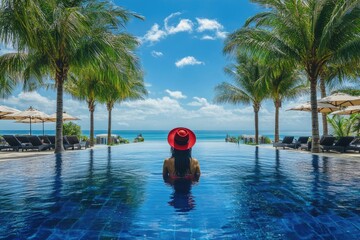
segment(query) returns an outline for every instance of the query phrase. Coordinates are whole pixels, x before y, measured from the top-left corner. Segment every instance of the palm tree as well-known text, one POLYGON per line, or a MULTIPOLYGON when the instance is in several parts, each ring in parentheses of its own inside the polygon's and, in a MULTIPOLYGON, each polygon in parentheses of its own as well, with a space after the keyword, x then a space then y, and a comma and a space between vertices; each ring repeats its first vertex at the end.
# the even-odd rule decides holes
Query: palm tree
POLYGON ((102 81, 99 76, 101 71, 99 69, 90 67, 83 67, 77 74, 79 75, 71 74, 69 80, 65 84, 65 91, 71 94, 75 99, 80 100, 86 101, 90 115, 90 147, 94 146, 94 114, 96 103, 96 98, 104 91, 101 91, 101 84, 98 84, 102 81))
POLYGON ((278 63, 274 63, 267 68, 265 72, 264 82, 267 86, 268 91, 270 96, 269 97, 273 100, 275 108, 275 142, 279 142, 279 109, 281 108, 283 100, 288 99, 293 99, 306 92, 308 92, 309 87, 305 84, 299 73, 293 66, 280 62, 278 63))
POLYGON ((230 75, 233 79, 233 84, 224 82, 216 86, 215 89, 216 94, 215 98, 215 102, 220 103, 224 103, 239 104, 239 103, 250 104, 251 103, 253 107, 255 115, 255 143, 258 144, 259 143, 258 138, 259 133, 258 120, 258 113, 261 107, 261 103, 267 96, 267 89, 258 82, 262 76, 262 72, 263 70, 258 63, 244 55, 239 55, 237 58, 237 65, 225 68, 225 72, 230 75))
MULTIPOLYGON (((90 114, 90 146, 94 146, 94 113, 97 100, 108 98, 114 90, 116 94, 118 89, 127 89, 133 83, 127 79, 132 79, 130 76, 134 75, 132 71, 136 73, 138 77, 137 80, 142 82, 142 73, 139 67, 138 60, 134 57, 130 59, 126 57, 123 59, 115 59, 104 62, 100 65, 94 66, 90 65, 74 71, 71 75, 70 81, 65 84, 65 90, 71 94, 75 98, 79 100, 86 100, 90 114), (121 62, 115 62, 117 61, 123 61, 121 62)), ((122 44, 127 47, 128 50, 135 50, 139 42, 132 36, 124 33, 122 33, 117 36, 113 36, 121 39, 122 44)))
POLYGON ((128 57, 130 60, 134 55, 127 50, 119 39, 113 36, 113 32, 117 31, 128 21, 131 16, 138 16, 107 2, 100 2, 93 0, 70 1, 66 0, 47 0, 31 1, 9 0, 2 3, 0 10, 0 39, 6 43, 14 42, 20 54, 24 56, 19 66, 12 66, 9 61, 8 68, 14 67, 22 70, 22 78, 29 79, 35 75, 39 80, 46 75, 54 76, 55 84, 57 88, 57 102, 56 111, 57 115, 56 126, 56 135, 55 154, 64 151, 62 139, 62 129, 63 123, 62 119, 63 105, 63 86, 67 79, 69 71, 88 64, 99 65, 109 59, 128 57))
POLYGON ((126 85, 114 84, 110 82, 106 83, 103 89, 106 89, 106 93, 102 94, 98 98, 100 102, 105 102, 108 112, 108 134, 107 141, 109 145, 112 143, 111 132, 112 109, 114 108, 115 103, 119 103, 128 100, 135 100, 142 99, 147 93, 144 83, 140 72, 128 73, 126 74, 122 74, 122 78, 127 78, 126 85))
POLYGON ((310 98, 312 110, 312 152, 319 152, 319 134, 317 108, 317 89, 318 77, 323 71, 325 64, 340 64, 344 65, 348 62, 360 59, 360 41, 359 34, 360 19, 359 0, 313 0, 291 1, 265 0, 252 0, 265 7, 268 11, 259 13, 247 20, 244 27, 229 35, 225 43, 224 52, 229 53, 243 51, 250 53, 269 62, 273 59, 277 57, 296 63, 300 68, 306 72, 308 80, 310 83, 310 98))

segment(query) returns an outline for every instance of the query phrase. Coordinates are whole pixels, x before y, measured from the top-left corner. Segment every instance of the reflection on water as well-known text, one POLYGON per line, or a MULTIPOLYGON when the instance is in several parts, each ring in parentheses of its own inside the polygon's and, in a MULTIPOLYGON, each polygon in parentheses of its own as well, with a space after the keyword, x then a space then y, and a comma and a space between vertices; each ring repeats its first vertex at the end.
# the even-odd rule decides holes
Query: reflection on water
POLYGON ((199 142, 193 152, 201 161, 202 178, 201 183, 194 186, 189 182, 180 181, 171 186, 164 185, 162 177, 162 157, 167 155, 168 147, 166 142, 149 142, 77 151, 71 151, 61 155, 46 156, 40 159, 34 158, 4 161, 0 162, 0 239, 180 239, 360 239, 360 162, 356 159, 346 159, 325 157, 300 152, 294 152, 215 142, 199 142))
POLYGON ((186 179, 176 179, 171 186, 172 186, 174 190, 170 197, 169 205, 174 207, 176 210, 176 212, 187 212, 191 210, 195 207, 195 202, 194 197, 193 197, 191 192, 191 188, 194 183, 190 180, 186 179))

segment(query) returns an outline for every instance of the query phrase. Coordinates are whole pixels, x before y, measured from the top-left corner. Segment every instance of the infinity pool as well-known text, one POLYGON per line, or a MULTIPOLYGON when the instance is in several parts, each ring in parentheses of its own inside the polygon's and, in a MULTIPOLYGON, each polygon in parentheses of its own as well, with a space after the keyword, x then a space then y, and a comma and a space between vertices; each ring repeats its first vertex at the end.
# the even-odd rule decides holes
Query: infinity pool
POLYGON ((58 156, 12 160, 0 162, 0 239, 360 239, 360 159, 348 159, 321 157, 307 153, 284 151, 218 142, 200 142, 196 144, 192 155, 200 160, 202 175, 198 184, 191 186, 190 192, 175 191, 173 187, 165 184, 161 175, 163 159, 169 156, 169 146, 163 142, 148 142, 124 145, 109 148, 105 147, 92 150, 75 151, 58 156))

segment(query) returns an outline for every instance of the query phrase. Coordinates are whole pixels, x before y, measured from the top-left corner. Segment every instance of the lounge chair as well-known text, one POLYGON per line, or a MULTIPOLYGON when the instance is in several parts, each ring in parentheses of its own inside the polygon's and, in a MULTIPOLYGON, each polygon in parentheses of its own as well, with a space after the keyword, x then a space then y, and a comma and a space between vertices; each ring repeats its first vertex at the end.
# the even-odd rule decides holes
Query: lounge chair
POLYGON ((350 150, 355 151, 359 151, 360 154, 360 137, 359 137, 357 138, 356 138, 350 143, 348 147, 345 148, 345 151, 350 150))
POLYGON ((70 149, 75 150, 75 148, 77 149, 81 149, 81 145, 78 143, 70 143, 67 137, 68 136, 63 136, 63 145, 65 150, 70 149))
POLYGON ((11 148, 5 140, 6 139, 3 139, 0 135, 0 150, 6 149, 5 150, 11 149, 11 148))
POLYGON ((31 149, 34 149, 40 151, 51 149, 51 148, 50 144, 44 144, 38 136, 28 136, 28 138, 32 146, 31 149))
POLYGON ((51 141, 48 136, 44 135, 45 136, 39 136, 39 137, 44 144, 49 144, 50 146, 50 148, 54 149, 55 147, 55 136, 54 139, 53 144, 51 141))
MULTIPOLYGON (((323 152, 332 150, 344 153, 350 145, 350 144, 354 139, 354 137, 348 136, 344 137, 340 137, 333 145, 321 145, 321 148, 323 152)), ((331 137, 333 138, 335 138, 336 137, 331 137)), ((330 137, 326 137, 329 138, 331 138, 330 137)))
POLYGON ((295 136, 285 136, 283 140, 281 142, 273 143, 273 147, 283 147, 285 150, 285 147, 291 147, 293 143, 294 137, 295 136))
POLYGON ((73 146, 79 149, 81 149, 83 147, 86 149, 88 146, 87 142, 80 142, 77 136, 74 135, 70 136, 66 136, 66 138, 70 144, 75 145, 73 146))
POLYGON ((31 144, 28 138, 28 136, 24 135, 15 135, 16 138, 20 141, 22 145, 29 146, 31 146, 31 144))
POLYGON ((307 145, 309 137, 301 136, 303 137, 299 137, 297 140, 296 139, 294 143, 288 144, 288 146, 286 147, 297 149, 301 147, 302 145, 304 146, 305 144, 307 148, 308 145, 308 143, 307 145))
POLYGON ((30 146, 23 145, 14 135, 4 135, 2 136, 9 146, 13 151, 19 151, 21 148, 22 152, 24 149, 30 149, 30 146))

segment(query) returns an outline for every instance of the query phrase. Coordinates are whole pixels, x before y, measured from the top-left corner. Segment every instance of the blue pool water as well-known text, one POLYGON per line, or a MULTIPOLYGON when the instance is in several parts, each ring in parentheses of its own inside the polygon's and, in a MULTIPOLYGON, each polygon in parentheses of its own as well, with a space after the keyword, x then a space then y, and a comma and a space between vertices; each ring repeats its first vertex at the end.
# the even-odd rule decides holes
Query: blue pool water
POLYGON ((254 147, 221 142, 199 141, 193 149, 193 156, 200 160, 202 175, 198 184, 192 186, 188 193, 174 191, 173 187, 163 183, 161 174, 163 159, 169 156, 169 146, 163 141, 148 142, 68 152, 60 156, 51 155, 43 157, 0 161, 0 239, 360 239, 360 159, 329 158, 300 152, 277 151, 272 149, 254 147))

